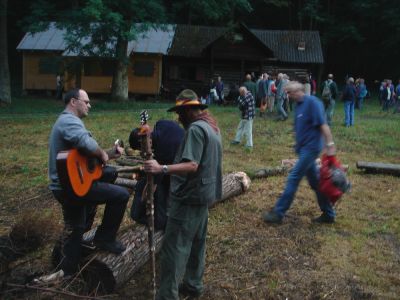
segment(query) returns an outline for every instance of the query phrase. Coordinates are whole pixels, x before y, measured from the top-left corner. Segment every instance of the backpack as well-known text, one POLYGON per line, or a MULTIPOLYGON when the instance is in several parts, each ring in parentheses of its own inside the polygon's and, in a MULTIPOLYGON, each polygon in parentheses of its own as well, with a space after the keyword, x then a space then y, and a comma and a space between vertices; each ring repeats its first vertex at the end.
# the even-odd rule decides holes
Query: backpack
POLYGON ((328 156, 324 154, 321 159, 320 178, 319 187, 319 191, 327 197, 329 202, 334 206, 344 193, 349 192, 351 185, 341 164, 338 159, 334 156, 328 156))
POLYGON ((332 95, 330 87, 330 83, 329 83, 326 81, 324 85, 324 87, 322 91, 322 95, 321 95, 324 100, 326 99, 330 100, 332 95))
POLYGON ((330 87, 330 83, 327 82, 327 80, 324 84, 324 87, 322 91, 322 99, 324 103, 325 106, 327 106, 331 103, 330 102, 332 95, 330 87))

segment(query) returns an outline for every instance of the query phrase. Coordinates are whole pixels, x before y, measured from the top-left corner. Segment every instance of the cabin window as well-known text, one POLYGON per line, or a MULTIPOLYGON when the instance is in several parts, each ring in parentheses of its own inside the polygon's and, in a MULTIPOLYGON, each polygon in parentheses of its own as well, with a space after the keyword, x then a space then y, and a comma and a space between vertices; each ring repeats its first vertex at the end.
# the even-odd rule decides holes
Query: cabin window
POLYGON ((153 61, 135 61, 133 68, 134 74, 136 76, 149 77, 153 77, 155 69, 155 65, 153 61))
POLYGON ((102 60, 104 61, 98 60, 88 60, 84 62, 84 76, 113 76, 114 71, 115 67, 115 61, 111 60, 102 60))
POLYGON ((59 59, 52 57, 44 57, 39 60, 39 74, 44 74, 42 75, 49 74, 54 75, 60 72, 60 63, 59 59))

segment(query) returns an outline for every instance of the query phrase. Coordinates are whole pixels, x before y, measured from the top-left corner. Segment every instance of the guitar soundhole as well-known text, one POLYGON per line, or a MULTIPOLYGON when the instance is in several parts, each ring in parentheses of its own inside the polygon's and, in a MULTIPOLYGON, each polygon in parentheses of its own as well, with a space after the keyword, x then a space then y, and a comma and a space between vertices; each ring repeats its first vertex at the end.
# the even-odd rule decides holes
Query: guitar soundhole
POLYGON ((96 164, 96 159, 88 159, 87 162, 87 169, 89 173, 93 173, 96 167, 97 163, 96 164))

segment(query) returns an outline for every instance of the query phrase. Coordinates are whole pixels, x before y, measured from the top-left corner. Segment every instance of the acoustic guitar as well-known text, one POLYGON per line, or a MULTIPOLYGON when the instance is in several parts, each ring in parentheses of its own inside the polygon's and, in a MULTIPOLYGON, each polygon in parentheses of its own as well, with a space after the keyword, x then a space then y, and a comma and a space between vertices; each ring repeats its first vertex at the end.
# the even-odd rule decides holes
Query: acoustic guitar
MULTIPOLYGON (((81 197, 85 196, 90 189, 94 181, 100 179, 103 173, 103 163, 96 157, 89 157, 82 154, 76 149, 73 149, 65 151, 61 151, 57 154, 56 161, 57 170, 61 185, 65 189, 73 192, 76 196, 81 197)), ((120 145, 123 143, 117 140, 114 145, 120 145)))

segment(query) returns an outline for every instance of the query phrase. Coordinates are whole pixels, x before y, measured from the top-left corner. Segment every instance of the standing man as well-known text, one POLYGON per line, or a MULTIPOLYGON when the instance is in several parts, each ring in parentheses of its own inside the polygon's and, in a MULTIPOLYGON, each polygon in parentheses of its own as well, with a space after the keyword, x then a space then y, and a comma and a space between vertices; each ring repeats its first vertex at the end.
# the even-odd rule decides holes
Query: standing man
POLYGON ((245 86, 248 92, 249 91, 255 99, 256 95, 256 83, 252 81, 252 77, 249 73, 248 75, 247 73, 245 82, 243 84, 244 88, 245 86))
MULTIPOLYGON (((154 158, 160 165, 168 165, 173 163, 175 156, 184 137, 184 131, 177 122, 169 120, 158 120, 155 124, 151 134, 151 140, 154 158)), ((154 177, 154 183, 156 186, 154 193, 154 222, 155 228, 164 230, 167 222, 167 206, 169 202, 170 186, 170 176, 165 174, 159 174, 154 177)), ((142 224, 147 224, 146 203, 143 199, 143 192, 147 183, 147 177, 145 176, 138 180, 135 190, 134 200, 132 204, 131 213, 132 219, 142 224)), ((132 149, 141 150, 141 141, 140 128, 136 128, 131 131, 129 138, 129 143, 132 149)))
MULTIPOLYGON (((97 204, 106 204, 101 225, 97 229, 94 239, 94 245, 98 248, 116 254, 122 253, 126 248, 116 239, 116 235, 123 217, 129 194, 125 188, 110 183, 95 181, 86 195, 82 197, 78 197, 69 189, 62 186, 57 170, 57 154, 61 151, 77 149, 85 155, 95 157, 104 164, 110 159, 121 156, 123 148, 116 146, 108 153, 101 148, 84 125, 81 119, 87 116, 91 107, 87 93, 81 89, 73 89, 66 94, 64 99, 66 107, 60 115, 52 128, 49 141, 49 176, 51 181, 49 188, 62 207, 65 226, 61 240, 61 260, 60 267, 65 277, 74 274, 78 269, 81 253, 81 245, 83 233, 91 228, 97 204)), ((110 182, 116 178, 116 173, 114 173, 110 182)))
POLYGON ((224 84, 222 80, 221 76, 219 76, 217 77, 216 90, 218 98, 218 105, 222 105, 224 101, 224 84))
POLYGON ((255 114, 255 101, 253 95, 248 91, 246 87, 243 86, 239 88, 239 93, 240 95, 238 99, 238 105, 241 112, 241 120, 237 128, 235 139, 230 143, 234 145, 240 144, 243 135, 245 135, 247 140, 246 144, 246 148, 251 151, 253 146, 252 133, 252 129, 253 121, 255 114))
POLYGON ((349 127, 354 125, 354 109, 356 97, 356 89, 354 85, 354 78, 350 76, 347 80, 347 82, 343 92, 344 108, 345 118, 344 122, 346 127, 349 127))
POLYGON ((278 120, 280 120, 284 121, 288 119, 288 116, 284 108, 284 106, 287 96, 285 89, 285 85, 286 85, 288 81, 285 77, 286 77, 284 73, 279 73, 277 79, 278 80, 276 96, 277 98, 278 120))
POLYGON ((332 126, 332 117, 333 119, 335 105, 338 92, 337 87, 337 85, 335 81, 333 81, 333 74, 328 74, 328 76, 327 80, 323 82, 321 93, 325 111, 328 126, 332 126))
POLYGON ((291 99, 296 102, 294 127, 296 138, 295 150, 299 157, 298 161, 289 174, 284 192, 278 200, 272 210, 263 214, 263 218, 266 223, 281 223, 286 212, 290 207, 292 203, 299 184, 302 178, 306 176, 311 187, 315 191, 322 214, 322 215, 312 221, 322 223, 333 223, 335 219, 335 211, 328 199, 319 192, 319 177, 315 161, 318 157, 323 147, 323 140, 325 140, 327 155, 335 155, 335 148, 330 129, 325 121, 322 103, 316 97, 305 95, 304 87, 301 83, 292 81, 288 83, 285 89, 291 99))
POLYGON ((62 99, 62 95, 64 86, 63 79, 63 75, 59 74, 57 74, 56 79, 56 98, 57 100, 61 100, 62 99))
POLYGON ((258 94, 260 101, 260 117, 265 117, 265 112, 267 108, 267 98, 268 80, 268 76, 270 76, 266 73, 265 72, 262 76, 262 79, 259 81, 258 86, 258 94))
POLYGON ((161 263, 160 288, 157 295, 157 299, 179 299, 178 292, 193 297, 199 297, 203 291, 203 278, 205 263, 206 238, 208 217, 208 203, 220 198, 222 193, 222 147, 220 131, 215 120, 205 109, 207 105, 201 104, 196 94, 191 90, 186 89, 178 95, 175 106, 167 111, 174 111, 178 114, 179 119, 186 131, 184 139, 179 148, 173 164, 169 165, 161 165, 155 160, 144 161, 144 171, 153 174, 171 174, 171 185, 169 214, 161 252, 161 263))

